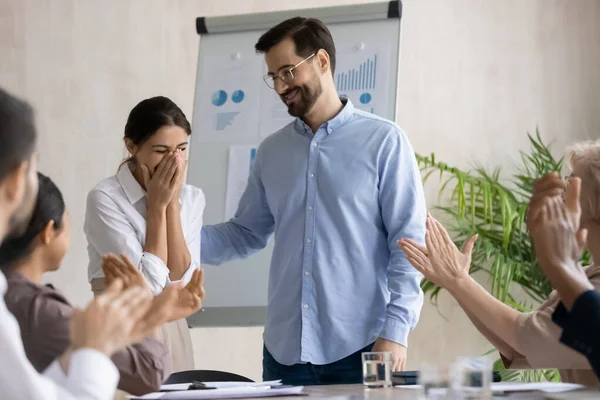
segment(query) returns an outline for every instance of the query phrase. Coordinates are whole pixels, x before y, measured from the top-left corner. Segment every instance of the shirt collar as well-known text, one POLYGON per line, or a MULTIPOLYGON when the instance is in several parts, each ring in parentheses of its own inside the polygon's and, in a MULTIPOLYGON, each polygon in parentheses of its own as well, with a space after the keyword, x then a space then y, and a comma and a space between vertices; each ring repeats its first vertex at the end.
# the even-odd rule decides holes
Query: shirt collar
POLYGON ((340 98, 344 106, 340 112, 332 119, 327 123, 327 130, 328 134, 330 134, 337 129, 345 124, 352 116, 354 112, 354 107, 351 101, 347 98, 340 98))
MULTIPOLYGON (((352 103, 348 98, 341 97, 340 99, 344 105, 342 109, 335 117, 328 121, 324 124, 327 134, 331 134, 340 127, 344 125, 352 116, 355 108, 352 103)), ((296 124, 297 130, 303 133, 312 133, 311 128, 300 118, 296 118, 296 124)))
POLYGON ((131 204, 135 204, 140 200, 145 197, 146 194, 144 190, 134 177, 129 167, 128 163, 122 165, 118 171, 116 176, 117 180, 121 186, 131 204))

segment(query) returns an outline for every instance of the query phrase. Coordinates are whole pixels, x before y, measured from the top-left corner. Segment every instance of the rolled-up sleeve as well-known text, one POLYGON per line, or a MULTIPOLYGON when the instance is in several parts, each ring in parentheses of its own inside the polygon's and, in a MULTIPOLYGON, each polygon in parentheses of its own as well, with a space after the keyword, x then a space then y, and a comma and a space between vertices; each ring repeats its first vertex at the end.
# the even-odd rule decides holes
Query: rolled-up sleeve
POLYGON ((510 354, 501 354, 505 367, 513 369, 535 369, 548 368, 589 370, 590 366, 585 357, 559 342, 561 331, 552 321, 552 315, 559 301, 556 293, 552 293, 549 299, 535 311, 521 314, 517 321, 517 331, 520 344, 521 352, 514 351, 510 354))
POLYGON ((169 285, 169 270, 165 263, 158 257, 151 253, 143 251, 140 261, 136 263, 149 284, 154 295, 157 295, 161 293, 165 286, 169 285))
POLYGON ((172 371, 172 358, 166 347, 156 339, 152 338, 146 338, 138 344, 129 346, 122 350, 114 354, 111 358, 118 369, 120 374, 119 389, 123 390, 134 395, 142 395, 151 392, 156 392, 172 371))
MULTIPOLYGON (((129 221, 127 216, 115 201, 107 194, 98 190, 94 190, 88 195, 84 228, 88 243, 98 254, 103 255, 110 253, 119 254, 125 254, 138 268, 146 278, 152 291, 155 295, 160 293, 169 282, 169 270, 165 263, 158 257, 144 250, 137 236, 134 228, 129 221)), ((99 277, 104 276, 100 273, 99 277)))

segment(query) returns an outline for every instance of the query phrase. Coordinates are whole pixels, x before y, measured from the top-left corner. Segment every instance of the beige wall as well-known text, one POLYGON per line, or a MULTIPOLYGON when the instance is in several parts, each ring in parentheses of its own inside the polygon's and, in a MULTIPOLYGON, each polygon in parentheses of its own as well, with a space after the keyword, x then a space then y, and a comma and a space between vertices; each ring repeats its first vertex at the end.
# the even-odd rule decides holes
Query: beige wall
MULTIPOLYGON (((123 153, 120 140, 127 112, 143 97, 160 94, 173 98, 191 117, 198 42, 194 29, 195 16, 266 11, 364 2, 325 0, 152 0, 0 0, 0 84, 31 100, 37 108, 40 133, 41 170, 54 178, 62 189, 71 213, 73 244, 61 270, 51 278, 75 304, 82 305, 91 297, 86 281, 87 258, 82 228, 86 192, 100 179, 114 173, 123 153)), ((399 123, 408 133, 417 151, 424 153, 435 151, 438 157, 464 167, 474 160, 490 165, 510 165, 526 142, 525 132, 539 126, 546 139, 555 140, 555 150, 576 139, 597 137, 600 132, 600 2, 596 0, 405 0, 399 96, 399 123)), ((416 332, 411 335, 409 367, 417 367, 421 361, 447 361, 458 355, 479 355, 489 347, 471 326, 453 301, 443 294, 438 310, 427 303, 416 332)), ((193 334, 197 367, 227 369, 255 378, 260 378, 261 328, 196 329, 193 334)), ((435 201, 435 187, 428 188, 429 201, 435 201)))

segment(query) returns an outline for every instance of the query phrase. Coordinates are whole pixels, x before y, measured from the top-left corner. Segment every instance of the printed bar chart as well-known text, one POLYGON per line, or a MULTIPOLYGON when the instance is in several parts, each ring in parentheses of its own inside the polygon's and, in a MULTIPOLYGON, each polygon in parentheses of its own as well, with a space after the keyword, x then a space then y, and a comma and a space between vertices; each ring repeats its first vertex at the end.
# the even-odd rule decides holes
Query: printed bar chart
POLYGON ((377 77, 377 54, 366 60, 357 68, 353 68, 345 72, 336 73, 336 89, 340 92, 375 89, 377 77))

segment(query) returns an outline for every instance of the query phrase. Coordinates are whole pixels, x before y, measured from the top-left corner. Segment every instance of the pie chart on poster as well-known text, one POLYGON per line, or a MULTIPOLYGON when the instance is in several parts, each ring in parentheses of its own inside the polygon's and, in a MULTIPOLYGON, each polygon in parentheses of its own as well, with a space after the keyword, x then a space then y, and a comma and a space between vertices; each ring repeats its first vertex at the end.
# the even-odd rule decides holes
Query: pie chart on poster
POLYGON ((370 93, 366 92, 361 95, 359 99, 362 104, 367 104, 371 101, 372 97, 370 93))
POLYGON ((224 105, 227 99, 227 93, 223 90, 216 90, 212 95, 212 104, 218 107, 224 105))
POLYGON ((232 95, 232 101, 235 103, 241 103, 244 99, 245 94, 244 93, 242 90, 235 90, 232 95))

